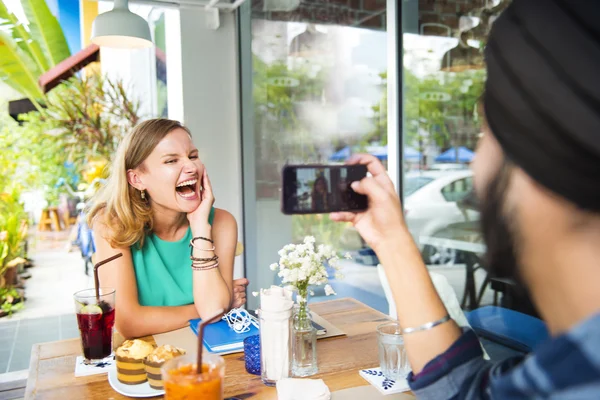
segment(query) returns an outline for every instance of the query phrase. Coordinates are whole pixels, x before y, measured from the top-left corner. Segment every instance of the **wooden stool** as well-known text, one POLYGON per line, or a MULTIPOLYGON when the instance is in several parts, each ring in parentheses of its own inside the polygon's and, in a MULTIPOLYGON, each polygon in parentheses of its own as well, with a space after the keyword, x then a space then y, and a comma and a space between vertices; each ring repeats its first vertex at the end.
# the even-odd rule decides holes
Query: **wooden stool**
POLYGON ((61 231, 62 229, 59 213, 57 207, 50 207, 48 208, 52 222, 56 229, 56 231, 61 231))
POLYGON ((49 230, 47 231, 52 231, 52 219, 50 218, 49 209, 43 209, 42 212, 39 223, 38 227, 39 231, 44 231, 49 230))

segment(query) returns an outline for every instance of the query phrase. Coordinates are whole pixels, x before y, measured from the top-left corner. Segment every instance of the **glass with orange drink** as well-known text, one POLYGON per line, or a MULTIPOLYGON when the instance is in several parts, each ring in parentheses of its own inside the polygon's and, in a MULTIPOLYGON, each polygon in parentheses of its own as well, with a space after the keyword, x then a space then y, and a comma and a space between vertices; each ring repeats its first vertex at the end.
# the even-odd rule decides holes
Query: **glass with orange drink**
POLYGON ((198 399, 209 400, 223 400, 225 364, 223 358, 217 355, 211 354, 204 354, 202 362, 202 373, 197 373, 196 362, 196 356, 187 354, 170 360, 164 364, 161 370, 164 384, 165 394, 165 399, 170 400, 198 399))

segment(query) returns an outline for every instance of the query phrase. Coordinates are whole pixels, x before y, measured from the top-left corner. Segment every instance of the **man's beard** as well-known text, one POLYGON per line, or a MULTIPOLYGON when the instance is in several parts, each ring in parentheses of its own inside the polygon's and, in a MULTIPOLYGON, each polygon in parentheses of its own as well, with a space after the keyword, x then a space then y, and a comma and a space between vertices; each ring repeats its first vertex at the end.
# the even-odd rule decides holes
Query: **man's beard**
POLYGON ((496 175, 488 185, 480 202, 481 216, 481 226, 484 240, 487 247, 484 264, 484 268, 491 277, 510 278, 521 283, 518 262, 518 250, 516 229, 509 221, 514 222, 514 215, 507 212, 505 205, 506 195, 510 181, 511 163, 505 160, 496 175))

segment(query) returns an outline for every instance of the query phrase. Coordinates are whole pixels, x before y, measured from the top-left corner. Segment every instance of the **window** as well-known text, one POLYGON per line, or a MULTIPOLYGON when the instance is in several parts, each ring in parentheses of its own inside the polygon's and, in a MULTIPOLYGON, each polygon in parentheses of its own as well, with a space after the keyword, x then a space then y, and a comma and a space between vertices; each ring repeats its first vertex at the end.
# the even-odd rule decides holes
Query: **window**
MULTIPOLYGON (((478 113, 478 102, 483 92, 486 75, 483 59, 483 51, 491 25, 509 3, 509 0, 427 1, 402 1, 403 29, 403 135, 405 160, 404 193, 407 225, 419 247, 428 268, 444 275, 449 280, 460 300, 468 287, 465 283, 465 269, 469 270, 462 244, 483 243, 479 226, 480 216, 475 203, 472 179, 468 171, 481 129, 481 117, 478 113), (424 176, 432 179, 424 186, 435 190, 426 191, 418 190, 424 176), (435 240, 441 238, 453 240, 449 242, 435 240), (454 243, 451 247, 440 243, 454 243)), ((479 303, 470 301, 463 302, 463 307, 470 308, 492 303, 492 293, 488 287, 479 303)), ((479 269, 473 276, 479 286, 486 274, 479 269)))
MULTIPOLYGON (((280 204, 281 173, 283 165, 298 163, 341 163, 354 152, 369 152, 387 161, 387 53, 386 0, 377 0, 361 2, 318 0, 308 2, 278 0, 266 1, 252 0, 251 24, 245 32, 251 33, 250 43, 242 44, 242 49, 250 49, 241 64, 251 63, 251 82, 244 82, 243 87, 251 87, 253 106, 251 113, 252 126, 244 128, 244 158, 253 162, 253 172, 245 171, 246 192, 245 205, 246 241, 256 240, 256 246, 247 245, 251 252, 256 251, 256 260, 247 260, 247 275, 254 290, 279 283, 276 273, 264 267, 279 260, 277 253, 285 244, 301 242, 305 236, 312 235, 318 244, 329 244, 341 251, 357 251, 365 247, 361 238, 351 226, 332 222, 327 215, 282 216, 280 204)), ((360 284, 349 271, 354 267, 359 273, 365 264, 349 263, 344 283, 357 288, 360 284)), ((388 311, 374 268, 368 268, 375 273, 371 290, 379 295, 382 303, 370 305, 388 311)), ((300 196, 309 189, 302 187, 300 196)), ((249 298, 250 308, 254 299, 249 298)), ((355 296, 353 291, 345 295, 355 296)))
POLYGON ((451 202, 457 202, 463 200, 471 191, 473 187, 472 182, 472 178, 463 178, 455 181, 442 188, 442 194, 446 201, 451 202))

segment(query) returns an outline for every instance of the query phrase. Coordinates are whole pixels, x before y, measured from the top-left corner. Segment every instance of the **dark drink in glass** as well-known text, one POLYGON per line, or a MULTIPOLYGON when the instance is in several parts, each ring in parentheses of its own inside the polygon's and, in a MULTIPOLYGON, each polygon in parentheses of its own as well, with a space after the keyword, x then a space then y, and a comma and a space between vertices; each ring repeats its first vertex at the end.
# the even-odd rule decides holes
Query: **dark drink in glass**
POLYGON ((113 350, 112 346, 113 330, 115 319, 115 289, 101 288, 97 299, 94 289, 89 289, 77 292, 74 296, 77 319, 81 337, 84 360, 86 364, 101 362, 112 355, 113 350))

